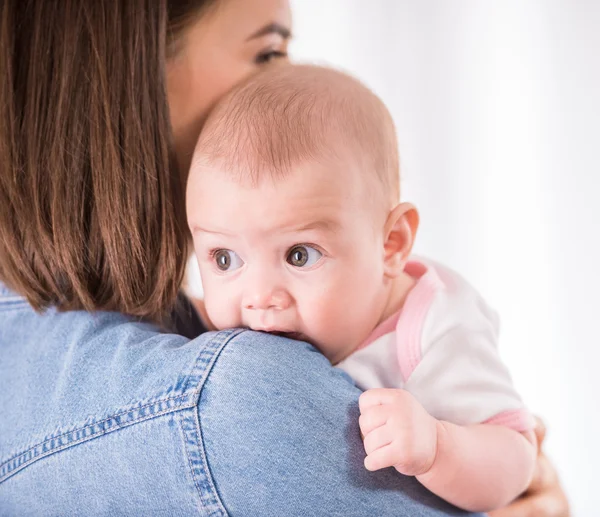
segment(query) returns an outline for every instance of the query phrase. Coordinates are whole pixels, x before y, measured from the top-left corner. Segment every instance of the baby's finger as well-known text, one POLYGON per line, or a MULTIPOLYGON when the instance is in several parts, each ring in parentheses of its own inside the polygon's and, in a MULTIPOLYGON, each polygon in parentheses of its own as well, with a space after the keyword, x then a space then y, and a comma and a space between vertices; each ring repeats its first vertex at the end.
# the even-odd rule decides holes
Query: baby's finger
POLYGON ((392 403, 397 401, 398 397, 398 389, 375 388, 363 392, 359 398, 359 408, 361 413, 370 407, 392 403))
POLYGON ((545 492, 534 496, 521 498, 506 507, 489 513, 489 517, 569 517, 570 513, 568 501, 561 490, 545 492))
POLYGON ((382 426, 377 428, 369 433, 365 434, 364 443, 365 452, 369 455, 378 449, 384 447, 388 445, 392 442, 393 435, 390 429, 386 426, 382 426))
POLYGON ((536 416, 535 417, 536 424, 534 430, 537 439, 538 445, 538 449, 540 449, 545 439, 546 433, 546 427, 543 421, 540 417, 536 416))
POLYGON ((537 459, 533 477, 527 490, 528 493, 532 493, 541 492, 548 487, 558 483, 557 475, 553 466, 546 456, 542 454, 537 457, 537 459))
POLYGON ((387 445, 374 451, 365 458, 364 463, 365 468, 370 471, 374 471, 385 468, 393 466, 396 462, 393 456, 393 450, 391 445, 387 445))
POLYGON ((387 422, 390 412, 390 406, 373 406, 365 410, 359 417, 359 424, 361 432, 365 436, 375 429, 382 426, 387 422))

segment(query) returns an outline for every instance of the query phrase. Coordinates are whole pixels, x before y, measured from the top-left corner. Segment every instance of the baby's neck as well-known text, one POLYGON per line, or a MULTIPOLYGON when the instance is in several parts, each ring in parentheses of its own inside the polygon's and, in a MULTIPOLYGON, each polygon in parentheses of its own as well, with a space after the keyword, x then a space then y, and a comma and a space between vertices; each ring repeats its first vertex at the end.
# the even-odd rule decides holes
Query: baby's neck
MULTIPOLYGON (((389 285, 386 286, 387 292, 385 295, 384 303, 375 327, 370 330, 369 335, 362 338, 365 340, 374 332, 376 328, 387 320, 397 312, 401 310, 410 292, 417 283, 416 279, 404 272, 399 276, 389 280, 389 285)), ((362 341, 354 344, 354 348, 351 347, 345 350, 345 355, 337 358, 333 363, 334 365, 344 360, 363 345, 364 341, 362 341)))
POLYGON ((400 275, 392 280, 387 301, 385 305, 378 323, 378 326, 385 321, 395 313, 402 309, 408 295, 418 281, 411 276, 404 272, 400 275))

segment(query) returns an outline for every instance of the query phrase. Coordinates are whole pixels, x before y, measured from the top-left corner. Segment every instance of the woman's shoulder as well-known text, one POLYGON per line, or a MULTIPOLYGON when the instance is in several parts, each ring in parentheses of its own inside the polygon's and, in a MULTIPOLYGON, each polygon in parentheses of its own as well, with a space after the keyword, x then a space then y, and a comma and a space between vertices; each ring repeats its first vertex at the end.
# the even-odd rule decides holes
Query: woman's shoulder
POLYGON ((117 313, 60 312, 49 310, 42 314, 34 312, 22 298, 4 291, 0 296, 0 405, 3 411, 0 420, 0 483, 37 460, 74 445, 151 418, 187 407, 195 407, 200 389, 210 367, 233 332, 205 335, 193 340, 178 334, 164 332, 154 325, 132 319, 117 313))
POLYGON ((358 392, 343 371, 331 367, 328 361, 310 345, 266 334, 237 330, 207 333, 192 341, 181 336, 162 333, 155 327, 113 314, 58 313, 36 314, 16 299, 0 310, 0 502, 0 513, 20 514, 25 507, 32 514, 79 515, 84 507, 86 515, 122 514, 215 515, 367 515, 450 515, 449 508, 413 481, 388 471, 369 473, 363 467, 364 455, 358 427, 358 392), (315 481, 314 472, 325 472, 333 491, 315 481))

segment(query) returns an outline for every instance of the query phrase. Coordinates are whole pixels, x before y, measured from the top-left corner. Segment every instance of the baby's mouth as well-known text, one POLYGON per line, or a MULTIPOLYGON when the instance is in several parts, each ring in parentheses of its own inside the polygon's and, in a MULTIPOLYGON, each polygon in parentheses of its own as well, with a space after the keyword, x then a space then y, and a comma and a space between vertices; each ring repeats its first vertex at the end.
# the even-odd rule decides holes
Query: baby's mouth
POLYGON ((275 326, 271 327, 265 327, 261 328, 260 326, 249 326, 250 329, 261 332, 265 332, 273 335, 290 339, 298 341, 302 341, 312 343, 308 336, 301 332, 290 330, 285 330, 284 331, 285 327, 279 329, 275 326))
POLYGON ((276 331, 272 331, 268 333, 278 336, 283 337, 294 340, 302 341, 306 341, 306 338, 299 332, 294 332, 276 331))

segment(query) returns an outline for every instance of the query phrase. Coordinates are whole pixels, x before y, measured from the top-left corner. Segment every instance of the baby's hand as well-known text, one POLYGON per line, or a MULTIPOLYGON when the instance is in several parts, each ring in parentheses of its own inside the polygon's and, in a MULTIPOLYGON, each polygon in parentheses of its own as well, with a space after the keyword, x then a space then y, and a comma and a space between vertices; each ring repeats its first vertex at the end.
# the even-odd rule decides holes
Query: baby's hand
POLYGON ((422 405, 406 390, 377 388, 366 391, 359 398, 360 417, 359 423, 367 456, 364 463, 367 470, 373 471, 392 466, 405 475, 416 476, 428 472, 435 460, 437 448, 438 421, 426 412, 422 405))

